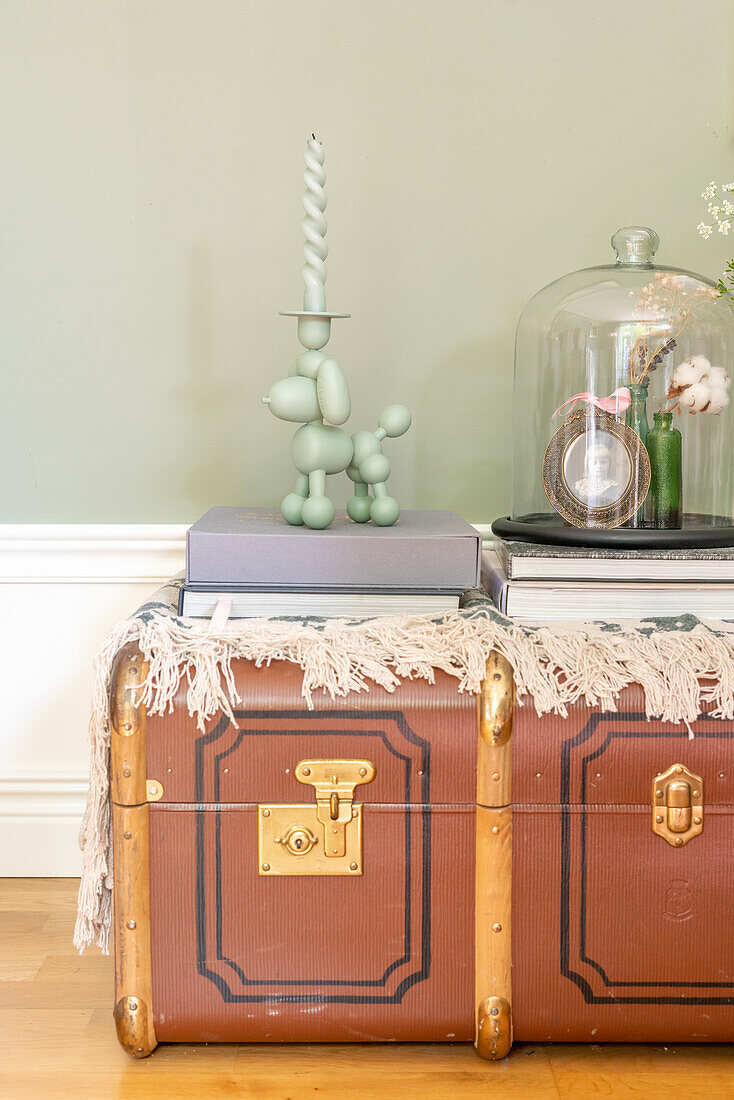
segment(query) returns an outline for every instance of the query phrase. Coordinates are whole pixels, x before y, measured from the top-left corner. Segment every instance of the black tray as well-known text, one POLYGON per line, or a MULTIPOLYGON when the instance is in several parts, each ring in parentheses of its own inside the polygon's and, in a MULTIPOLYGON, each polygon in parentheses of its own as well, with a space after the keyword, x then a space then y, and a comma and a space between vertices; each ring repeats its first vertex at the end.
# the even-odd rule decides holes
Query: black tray
POLYGON ((600 529, 577 528, 562 522, 556 514, 535 514, 517 520, 506 517, 495 520, 491 528, 494 535, 504 539, 555 545, 627 549, 689 549, 734 546, 734 529, 724 517, 703 516, 688 512, 683 518, 683 528, 677 529, 628 528, 600 529))

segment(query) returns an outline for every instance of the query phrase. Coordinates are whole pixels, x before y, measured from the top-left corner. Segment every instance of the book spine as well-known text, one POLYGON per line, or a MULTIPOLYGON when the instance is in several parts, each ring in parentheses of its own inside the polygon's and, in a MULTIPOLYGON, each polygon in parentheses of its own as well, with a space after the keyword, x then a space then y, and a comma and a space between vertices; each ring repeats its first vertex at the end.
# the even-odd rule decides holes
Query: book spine
POLYGON ((513 557, 508 551, 507 546, 503 539, 495 538, 495 549, 500 565, 508 580, 512 579, 512 569, 513 557))

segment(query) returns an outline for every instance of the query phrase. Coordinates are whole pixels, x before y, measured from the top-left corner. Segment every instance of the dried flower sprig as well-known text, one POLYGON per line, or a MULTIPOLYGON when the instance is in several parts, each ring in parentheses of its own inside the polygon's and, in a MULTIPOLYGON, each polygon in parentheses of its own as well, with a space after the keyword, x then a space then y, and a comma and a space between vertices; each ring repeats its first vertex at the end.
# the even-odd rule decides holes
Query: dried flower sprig
POLYGON ((658 271, 652 281, 639 291, 630 291, 630 296, 636 298, 634 312, 647 327, 649 331, 637 337, 629 354, 629 371, 631 384, 642 384, 649 381, 649 376, 677 345, 677 340, 694 316, 697 305, 703 300, 718 295, 718 290, 698 283, 693 290, 687 292, 685 277, 658 271))
POLYGON ((660 349, 648 361, 648 356, 646 344, 642 338, 636 345, 636 351, 638 370, 638 375, 646 369, 648 374, 656 370, 666 355, 673 351, 677 344, 676 340, 672 338, 664 343, 660 349))

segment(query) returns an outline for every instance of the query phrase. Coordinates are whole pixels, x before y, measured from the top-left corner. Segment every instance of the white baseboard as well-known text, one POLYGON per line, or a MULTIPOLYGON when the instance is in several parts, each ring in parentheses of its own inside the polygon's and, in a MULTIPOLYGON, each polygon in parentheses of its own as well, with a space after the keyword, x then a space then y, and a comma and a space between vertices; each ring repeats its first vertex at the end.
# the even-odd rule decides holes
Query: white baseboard
POLYGON ((25 774, 5 774, 0 779, 0 864, 3 877, 74 877, 80 874, 80 854, 78 846, 78 836, 87 790, 87 773, 65 775, 61 773, 47 774, 30 772, 25 774))
MULTIPOLYGON (((77 835, 84 807, 88 772, 86 734, 92 687, 92 661, 107 631, 141 604, 153 590, 184 568, 186 525, 0 525, 0 700, 0 876, 77 876, 81 867, 77 835)), ((476 525, 485 540, 490 536, 489 525, 476 525)))

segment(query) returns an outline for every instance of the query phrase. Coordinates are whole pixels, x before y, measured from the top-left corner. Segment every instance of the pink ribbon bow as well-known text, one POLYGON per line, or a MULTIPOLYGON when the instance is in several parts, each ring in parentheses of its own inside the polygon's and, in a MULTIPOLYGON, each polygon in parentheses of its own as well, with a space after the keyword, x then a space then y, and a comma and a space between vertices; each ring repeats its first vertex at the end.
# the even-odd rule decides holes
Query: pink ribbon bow
POLYGON ((610 414, 617 414, 626 410, 631 405, 631 394, 628 387, 620 387, 607 397, 600 398, 589 392, 577 394, 563 402, 555 411, 553 417, 557 416, 566 406, 578 401, 582 401, 595 406, 610 414))

